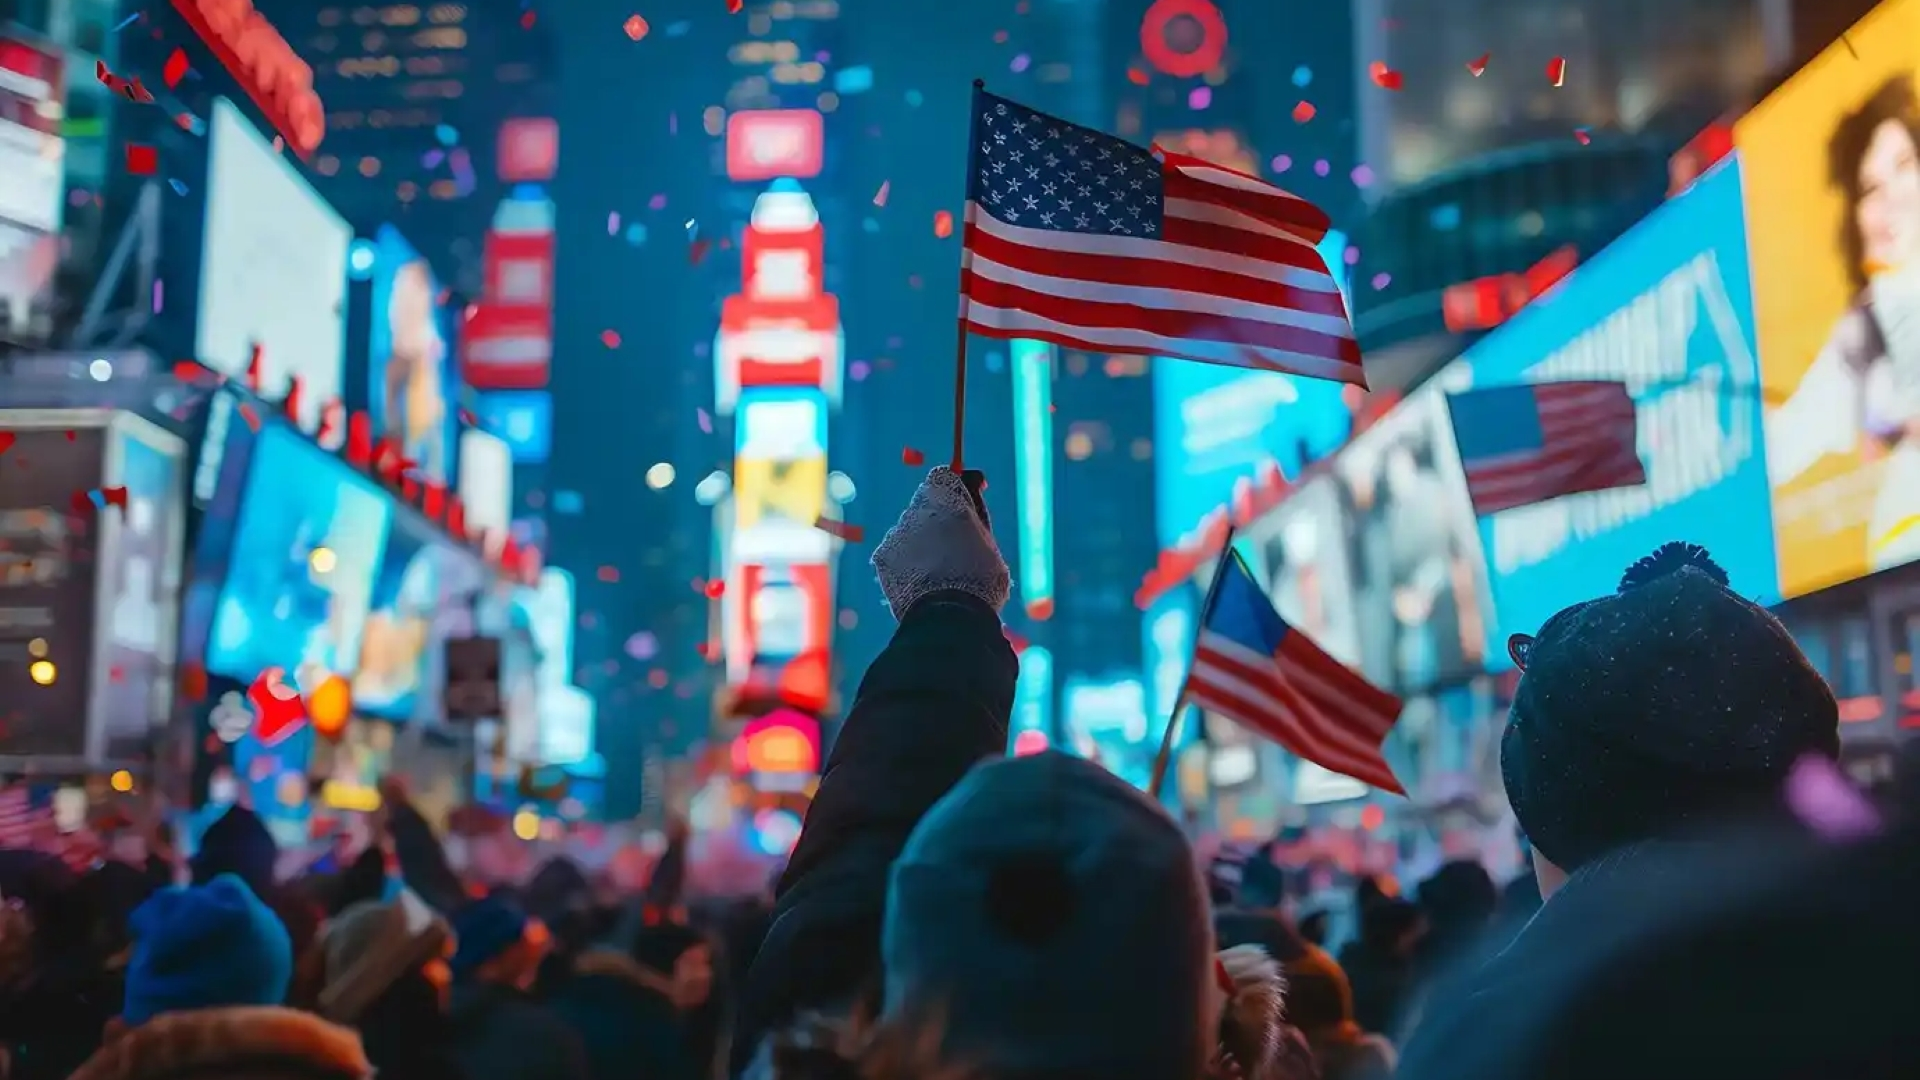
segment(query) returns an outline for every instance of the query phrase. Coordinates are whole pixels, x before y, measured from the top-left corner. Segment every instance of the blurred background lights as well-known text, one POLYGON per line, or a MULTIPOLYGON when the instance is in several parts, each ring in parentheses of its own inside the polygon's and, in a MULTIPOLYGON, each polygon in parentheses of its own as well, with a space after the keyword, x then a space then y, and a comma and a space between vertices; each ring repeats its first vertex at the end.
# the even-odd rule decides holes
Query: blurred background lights
POLYGON ((135 786, 133 776, 130 771, 122 769, 112 773, 109 782, 113 791, 121 793, 129 793, 133 791, 135 786))
POLYGON ((50 661, 44 659, 35 661, 29 665, 29 675, 33 682, 42 686, 50 686, 57 680, 57 670, 55 665, 50 661))
POLYGON ((309 568, 315 576, 324 576, 332 573, 337 564, 337 557, 332 549, 323 546, 314 548, 309 554, 309 568))
POLYGON ((720 470, 715 470, 699 481, 694 490, 696 502, 704 506, 713 506, 725 499, 731 489, 731 479, 728 474, 720 470))
POLYGON ((827 478, 827 494, 837 502, 845 504, 854 500, 857 494, 857 488, 852 478, 842 471, 832 471, 827 478))
POLYGON ((655 490, 664 490, 672 484, 676 477, 676 471, 670 463, 661 462, 650 467, 645 475, 645 480, 648 486, 655 490))
POLYGON ((108 382, 112 377, 114 368, 111 362, 103 358, 97 358, 90 363, 88 368, 90 377, 97 382, 108 382))
POLYGON ((530 842, 538 838, 541 830, 541 817, 533 808, 522 808, 513 815, 512 828, 514 835, 521 840, 530 842))

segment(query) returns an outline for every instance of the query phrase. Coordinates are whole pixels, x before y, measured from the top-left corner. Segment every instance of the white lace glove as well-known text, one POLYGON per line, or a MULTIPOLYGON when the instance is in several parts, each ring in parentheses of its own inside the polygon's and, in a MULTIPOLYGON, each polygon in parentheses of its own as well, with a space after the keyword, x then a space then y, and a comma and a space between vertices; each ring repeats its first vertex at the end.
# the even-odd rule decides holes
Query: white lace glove
POLYGON ((998 613, 1009 599, 1011 588, 1010 574, 979 504, 962 478, 944 466, 934 468, 918 488, 904 513, 875 549, 871 560, 887 603, 897 619, 903 616, 922 597, 941 590, 958 590, 980 599, 998 613))

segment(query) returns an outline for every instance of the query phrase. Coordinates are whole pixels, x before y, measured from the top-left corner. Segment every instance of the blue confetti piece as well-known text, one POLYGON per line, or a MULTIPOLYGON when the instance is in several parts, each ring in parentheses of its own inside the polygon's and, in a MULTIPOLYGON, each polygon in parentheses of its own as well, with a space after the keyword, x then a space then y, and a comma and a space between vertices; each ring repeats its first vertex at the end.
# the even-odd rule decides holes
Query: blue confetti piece
POLYGON ((631 223, 625 230, 625 239, 631 245, 637 247, 644 245, 648 237, 648 231, 644 224, 638 223, 631 223))
POLYGON ((435 132, 436 138, 443 146, 450 147, 455 146, 459 141, 459 135, 456 129, 446 124, 436 125, 435 132))
POLYGON ((177 196, 186 196, 189 192, 189 188, 184 182, 176 178, 169 178, 168 183, 177 196))
POLYGON ((859 65, 842 69, 834 74, 834 89, 836 93, 846 96, 867 92, 874 87, 874 75, 871 66, 859 65))
POLYGON ((870 234, 877 234, 880 230, 880 224, 878 220, 872 217, 865 217, 862 221, 862 227, 864 231, 870 234))
POLYGON ((668 26, 664 35, 671 38, 684 37, 691 29, 690 21, 683 20, 675 22, 668 26))
POLYGON ((1313 77, 1311 69, 1304 65, 1295 68, 1291 76, 1293 85, 1299 88, 1306 88, 1311 84, 1313 77))
POLYGON ((138 20, 141 16, 141 12, 135 12, 125 18, 111 29, 110 33, 117 33, 138 20))
POLYGON ((576 491, 562 489, 554 492, 552 498, 552 505, 555 513, 568 516, 581 514, 584 507, 584 500, 582 495, 576 491))
POLYGON ((908 90, 905 95, 906 103, 911 107, 917 108, 923 103, 924 98, 921 92, 916 89, 914 90, 908 90))

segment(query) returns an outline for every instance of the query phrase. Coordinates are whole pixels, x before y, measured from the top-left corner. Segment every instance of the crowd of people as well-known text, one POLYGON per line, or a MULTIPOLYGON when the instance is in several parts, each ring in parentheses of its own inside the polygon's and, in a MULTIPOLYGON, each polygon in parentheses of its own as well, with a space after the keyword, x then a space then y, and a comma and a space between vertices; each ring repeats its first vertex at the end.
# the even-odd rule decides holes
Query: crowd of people
POLYGON ((862 679, 789 862, 769 895, 723 901, 684 897, 686 838, 678 835, 644 893, 626 897, 563 858, 521 883, 464 881, 397 789, 376 842, 339 870, 277 881, 274 841, 253 814, 236 807, 209 829, 185 867, 156 852, 144 867, 109 862, 83 874, 35 851, 0 854, 0 1070, 6 1080, 723 1080, 1523 1080, 1920 1076, 1920 1031, 1905 1006, 1920 949, 1910 898, 1920 894, 1920 828, 1899 797, 1869 800, 1840 773, 1836 699, 1771 613, 1734 593, 1704 550, 1672 544, 1630 568, 1615 591, 1564 611, 1511 646, 1523 673, 1501 746, 1506 793, 1530 847, 1533 874, 1500 888, 1477 863, 1450 863, 1403 895, 1390 880, 1359 881, 1345 942, 1294 921, 1285 868, 1255 851, 1221 874, 1162 806, 1090 761, 1058 753, 1006 756, 1018 663, 998 618, 1012 587, 973 474, 934 470, 872 558, 898 630, 862 679))

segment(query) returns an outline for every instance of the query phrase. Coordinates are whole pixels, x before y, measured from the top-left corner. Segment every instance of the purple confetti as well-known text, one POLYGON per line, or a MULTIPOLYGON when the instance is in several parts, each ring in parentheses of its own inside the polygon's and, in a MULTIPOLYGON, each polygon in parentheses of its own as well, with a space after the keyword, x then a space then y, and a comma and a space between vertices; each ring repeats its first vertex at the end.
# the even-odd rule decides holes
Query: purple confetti
POLYGON ((1343 257, 1346 264, 1350 266, 1356 266, 1361 257, 1360 249, 1354 246, 1350 246, 1343 252, 1343 257))
POLYGON ((609 236, 617 234, 620 226, 620 214, 616 211, 609 213, 608 218, 607 228, 609 236))
POLYGON ((1794 764, 1787 781, 1785 794, 1789 807, 1804 824, 1825 839, 1843 841, 1874 835, 1881 826, 1879 815, 1862 794, 1849 782, 1832 761, 1817 754, 1808 754, 1794 764))
POLYGON ((1031 59, 1028 54, 1022 53, 1013 57, 1010 63, 1010 70, 1014 73, 1023 73, 1030 67, 1031 59))
POLYGON ((855 382, 862 382, 867 378, 871 370, 870 365, 865 361, 856 360, 849 365, 848 376, 855 382))
POLYGON ((1391 275, 1383 272, 1374 275, 1371 282, 1373 289, 1376 291, 1384 290, 1391 282, 1391 275))
POLYGON ((1279 173, 1284 173, 1291 169, 1293 162, 1290 156, 1285 154, 1280 154, 1273 158, 1271 162, 1271 167, 1274 172, 1279 173))
POLYGON ((677 113, 670 111, 668 127, 670 135, 677 136, 678 130, 677 113))
POLYGON ((445 152, 437 148, 427 151, 422 158, 422 167, 429 170, 436 169, 445 159, 445 152))
POLYGON ((1325 159, 1315 161, 1314 170, 1318 176, 1325 177, 1329 175, 1331 170, 1331 163, 1325 159))
POLYGON ((1356 187, 1365 188, 1371 186, 1375 179, 1375 174, 1368 165, 1362 164, 1355 167, 1351 172, 1351 178, 1356 187))
POLYGON ((704 408, 696 408, 696 415, 697 423, 701 432, 707 434, 711 434, 713 430, 713 426, 711 416, 704 408))
POLYGON ((156 277, 152 287, 151 305, 152 313, 156 315, 162 313, 164 306, 164 282, 156 277))
POLYGON ((663 193, 653 195, 649 201, 649 209, 657 211, 665 208, 667 204, 667 196, 663 193))
POLYGON ((642 661, 650 660, 658 653, 658 640, 651 632, 641 631, 630 636, 625 643, 625 652, 634 659, 642 661))
POLYGON ((1210 106, 1212 98, 1212 87, 1202 85, 1190 90, 1188 97, 1188 105, 1191 110, 1198 111, 1205 110, 1210 106))

